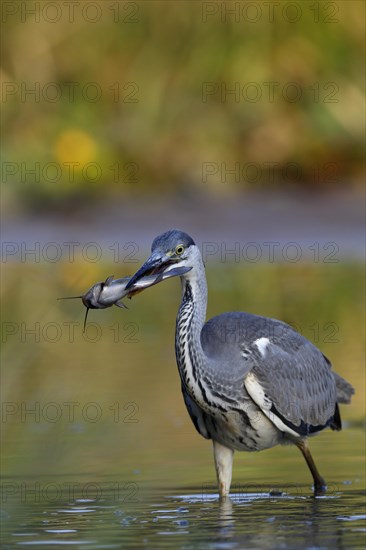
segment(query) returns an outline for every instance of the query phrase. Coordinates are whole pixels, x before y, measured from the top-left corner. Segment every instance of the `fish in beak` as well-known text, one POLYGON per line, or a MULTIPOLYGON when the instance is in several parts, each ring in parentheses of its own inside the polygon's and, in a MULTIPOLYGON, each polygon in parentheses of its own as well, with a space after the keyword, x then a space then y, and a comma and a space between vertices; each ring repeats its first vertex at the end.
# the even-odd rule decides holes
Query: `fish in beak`
POLYGON ((127 284, 126 290, 132 288, 145 280, 146 277, 156 277, 153 283, 148 285, 144 285, 144 288, 151 286, 169 278, 183 275, 192 269, 190 266, 181 266, 177 265, 177 260, 169 257, 169 256, 158 253, 153 253, 137 272, 133 275, 127 284))
POLYGON ((59 300, 70 299, 81 299, 86 309, 83 332, 85 332, 86 325, 89 309, 106 309, 114 305, 121 308, 128 308, 121 300, 126 297, 129 298, 158 283, 168 278, 184 274, 192 268, 180 267, 175 268, 171 261, 163 265, 157 261, 151 261, 147 267, 149 259, 136 274, 132 278, 128 277, 113 280, 113 276, 109 276, 104 282, 99 282, 95 284, 86 292, 82 295, 69 297, 58 298, 59 300))

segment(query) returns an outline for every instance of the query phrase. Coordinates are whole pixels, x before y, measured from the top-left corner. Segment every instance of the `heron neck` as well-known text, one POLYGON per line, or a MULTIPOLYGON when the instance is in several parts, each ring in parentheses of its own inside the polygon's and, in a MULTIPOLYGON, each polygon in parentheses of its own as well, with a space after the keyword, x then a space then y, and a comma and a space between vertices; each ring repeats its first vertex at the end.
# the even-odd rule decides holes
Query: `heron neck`
POLYGON ((207 284, 205 270, 202 260, 200 258, 200 261, 194 269, 185 276, 181 277, 182 287, 182 294, 181 309, 184 305, 185 301, 190 301, 193 307, 192 316, 192 331, 197 335, 200 343, 200 333, 206 319, 207 303, 207 284))
POLYGON ((181 277, 182 287, 182 301, 177 315, 176 334, 176 357, 179 370, 183 385, 193 394, 201 393, 198 387, 201 372, 205 364, 205 356, 201 342, 201 331, 205 322, 207 303, 207 287, 205 273, 202 259, 195 268, 185 276, 181 277))

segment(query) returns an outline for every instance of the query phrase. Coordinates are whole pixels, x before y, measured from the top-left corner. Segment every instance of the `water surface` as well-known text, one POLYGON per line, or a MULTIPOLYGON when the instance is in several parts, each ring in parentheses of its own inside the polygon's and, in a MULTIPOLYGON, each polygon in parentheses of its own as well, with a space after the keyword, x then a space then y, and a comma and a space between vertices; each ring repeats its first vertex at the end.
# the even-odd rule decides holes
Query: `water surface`
MULTIPOLYGON (((194 487, 176 494, 172 489, 135 491, 137 486, 120 483, 119 490, 116 483, 101 479, 94 486, 95 495, 88 498, 69 499, 51 491, 51 486, 40 479, 31 481, 40 487, 40 498, 38 503, 36 492, 25 497, 27 501, 12 507, 10 498, 3 509, 3 548, 69 546, 82 549, 113 548, 208 548, 212 549, 263 548, 362 548, 365 540, 365 512, 362 508, 364 496, 357 483, 333 489, 328 496, 314 498, 308 495, 308 487, 288 487, 286 493, 281 494, 279 486, 276 492, 266 492, 250 485, 240 492, 233 493, 230 500, 219 502, 216 494, 194 487)), ((80 488, 88 487, 90 494, 94 491, 89 481, 79 477, 80 488)), ((61 477, 58 481, 59 487, 65 486, 61 477)))

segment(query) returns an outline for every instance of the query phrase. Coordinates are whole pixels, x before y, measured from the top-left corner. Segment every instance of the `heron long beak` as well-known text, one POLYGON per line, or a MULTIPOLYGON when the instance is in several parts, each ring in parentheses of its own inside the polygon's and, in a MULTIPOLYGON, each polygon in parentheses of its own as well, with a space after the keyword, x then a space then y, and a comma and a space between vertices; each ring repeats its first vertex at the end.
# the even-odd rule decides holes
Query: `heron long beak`
POLYGON ((145 276, 156 274, 160 275, 162 277, 154 281, 152 285, 163 280, 176 276, 180 276, 186 273, 192 269, 191 267, 183 266, 173 266, 177 262, 167 256, 162 256, 159 254, 152 254, 142 266, 132 277, 126 286, 126 290, 134 285, 134 284, 145 276))

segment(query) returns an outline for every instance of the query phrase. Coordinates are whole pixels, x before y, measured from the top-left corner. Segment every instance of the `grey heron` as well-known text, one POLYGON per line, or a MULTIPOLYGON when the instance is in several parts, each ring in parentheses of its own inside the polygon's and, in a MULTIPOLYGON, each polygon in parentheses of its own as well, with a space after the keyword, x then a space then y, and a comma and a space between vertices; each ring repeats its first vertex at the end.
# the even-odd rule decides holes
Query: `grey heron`
POLYGON ((318 472, 307 443, 307 437, 329 427, 333 430, 341 430, 341 420, 338 403, 349 403, 354 390, 350 384, 332 370, 330 361, 309 341, 287 324, 278 320, 241 312, 230 312, 219 315, 206 322, 207 288, 204 264, 199 248, 188 234, 178 230, 170 230, 153 240, 150 257, 127 283, 125 290, 132 289, 141 279, 150 275, 159 275, 161 280, 176 276, 181 277, 182 297, 176 321, 175 351, 184 401, 194 426, 201 436, 212 440, 220 498, 229 495, 231 482, 234 451, 259 451, 287 443, 295 444, 303 455, 313 477, 315 495, 322 494, 326 489, 325 481, 318 472))

